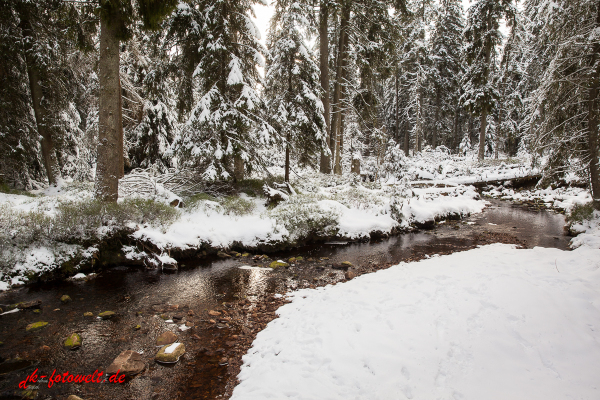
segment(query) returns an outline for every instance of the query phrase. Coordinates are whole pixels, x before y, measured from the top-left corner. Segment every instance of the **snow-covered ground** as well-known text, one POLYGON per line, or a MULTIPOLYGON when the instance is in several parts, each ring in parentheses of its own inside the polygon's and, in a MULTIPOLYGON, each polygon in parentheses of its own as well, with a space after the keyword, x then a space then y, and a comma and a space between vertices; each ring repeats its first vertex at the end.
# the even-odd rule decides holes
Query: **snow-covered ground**
MULTIPOLYGON (((211 198, 207 196, 200 200, 183 199, 184 208, 178 209, 176 217, 165 223, 148 221, 144 216, 134 221, 123 220, 129 214, 121 212, 121 221, 97 224, 86 232, 86 239, 104 239, 122 225, 132 230, 131 239, 152 244, 165 253, 158 256, 158 263, 167 252, 208 246, 225 249, 235 245, 250 248, 271 248, 293 245, 309 237, 356 239, 368 238, 372 233, 387 234, 450 216, 480 213, 487 204, 469 183, 494 180, 506 180, 536 174, 536 170, 527 167, 526 160, 487 160, 483 165, 471 156, 460 157, 439 149, 426 151, 407 159, 401 151, 392 159, 372 170, 372 160, 365 160, 365 174, 361 177, 350 174, 341 176, 320 174, 305 169, 292 176, 293 193, 275 207, 265 206, 265 197, 242 194, 234 201, 227 197, 211 198)), ((33 192, 35 197, 0 193, 0 248, 4 260, 0 262, 0 291, 10 285, 28 282, 26 277, 54 270, 74 256, 78 260, 75 264, 88 262, 98 250, 95 246, 71 244, 78 241, 71 231, 68 245, 59 242, 49 233, 58 215, 70 204, 72 210, 91 203, 93 198, 93 184, 62 181, 59 186, 33 192), (30 235, 28 240, 20 240, 24 232, 30 235)), ((144 198, 168 205, 182 199, 159 183, 160 177, 150 170, 127 175, 120 184, 120 199, 144 198)), ((589 193, 581 189, 537 190, 526 192, 500 187, 485 194, 510 200, 541 199, 551 206, 566 210, 590 200, 589 193)), ((136 260, 146 259, 149 255, 136 246, 127 245, 122 250, 127 257, 136 260)), ((600 234, 589 227, 585 241, 589 243, 600 234)))
POLYGON ((574 206, 589 203, 592 199, 589 191, 582 188, 572 187, 552 189, 551 187, 544 189, 523 190, 517 191, 513 189, 499 186, 483 192, 483 194, 492 197, 517 202, 536 201, 543 202, 547 207, 561 210, 570 211, 574 206))
POLYGON ((493 399, 600 399, 600 250, 583 246, 575 251, 541 248, 521 250, 511 245, 495 244, 464 252, 396 266, 340 284, 312 290, 300 290, 289 296, 294 300, 278 310, 280 318, 274 320, 260 333, 246 356, 232 400, 273 399, 464 399, 468 400, 493 399))

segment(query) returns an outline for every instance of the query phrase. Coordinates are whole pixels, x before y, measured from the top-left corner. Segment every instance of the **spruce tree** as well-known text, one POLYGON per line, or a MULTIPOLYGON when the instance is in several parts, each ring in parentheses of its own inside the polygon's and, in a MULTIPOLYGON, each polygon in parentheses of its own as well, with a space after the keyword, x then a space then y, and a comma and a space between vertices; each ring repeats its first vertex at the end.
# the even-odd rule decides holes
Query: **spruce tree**
POLYGON ((267 51, 259 41, 259 31, 251 20, 253 0, 198 0, 196 5, 202 17, 200 26, 198 63, 193 74, 198 88, 198 101, 194 104, 177 145, 182 154, 183 166, 193 167, 202 171, 204 177, 211 180, 228 178, 243 179, 245 172, 260 164, 258 149, 272 141, 276 133, 264 117, 265 104, 257 89, 263 82, 257 67, 265 67, 263 55, 267 51))
POLYGON ((302 33, 306 29, 311 10, 309 6, 295 1, 279 0, 276 5, 275 15, 272 23, 268 46, 270 54, 266 76, 266 93, 268 114, 273 121, 274 128, 278 131, 285 148, 286 157, 285 164, 285 180, 289 182, 290 158, 292 151, 298 158, 300 163, 306 165, 315 165, 316 156, 327 151, 326 123, 323 115, 324 109, 321 100, 321 91, 319 79, 319 69, 302 33))
MULTIPOLYGON (((539 86, 528 101, 529 115, 529 129, 528 138, 534 149, 549 155, 549 169, 555 177, 563 177, 567 169, 580 164, 587 177, 596 206, 600 203, 599 131, 600 59, 600 7, 599 1, 577 0, 554 5, 543 3, 531 17, 533 25, 539 27, 539 34, 543 43, 547 44, 546 48, 534 47, 533 54, 542 60, 537 67, 539 86)), ((532 11, 532 7, 526 7, 526 11, 532 11)))
POLYGON ((450 147, 453 139, 457 114, 459 110, 457 106, 460 94, 460 78, 464 69, 464 58, 462 53, 464 40, 463 32, 464 26, 462 11, 462 2, 458 0, 443 0, 440 5, 438 14, 431 40, 431 56, 432 64, 431 73, 434 114, 432 124, 431 146, 435 148, 438 144, 442 143, 450 147))
POLYGON ((485 156, 488 118, 499 96, 498 90, 493 83, 493 71, 497 54, 496 50, 498 45, 502 42, 502 35, 499 29, 501 19, 512 20, 516 11, 513 4, 512 0, 477 0, 469 8, 465 35, 467 43, 465 52, 468 65, 465 77, 465 93, 462 97, 463 104, 474 114, 480 116, 479 150, 478 155, 479 161, 483 160, 485 156))

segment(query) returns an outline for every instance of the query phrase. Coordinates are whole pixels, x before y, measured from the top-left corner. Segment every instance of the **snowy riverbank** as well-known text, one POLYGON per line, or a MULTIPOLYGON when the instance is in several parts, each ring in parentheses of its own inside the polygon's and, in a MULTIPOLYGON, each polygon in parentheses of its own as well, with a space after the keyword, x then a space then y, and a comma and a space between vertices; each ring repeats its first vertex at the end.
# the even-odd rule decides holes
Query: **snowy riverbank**
POLYGON ((600 289, 600 250, 584 246, 574 251, 540 248, 520 250, 511 245, 496 244, 464 252, 396 266, 376 273, 361 276, 347 283, 311 290, 300 290, 291 295, 292 302, 278 309, 279 318, 273 321, 260 333, 246 356, 232 399, 414 399, 458 398, 467 400, 520 398, 535 399, 561 398, 596 399, 598 395, 597 377, 600 373, 600 289))

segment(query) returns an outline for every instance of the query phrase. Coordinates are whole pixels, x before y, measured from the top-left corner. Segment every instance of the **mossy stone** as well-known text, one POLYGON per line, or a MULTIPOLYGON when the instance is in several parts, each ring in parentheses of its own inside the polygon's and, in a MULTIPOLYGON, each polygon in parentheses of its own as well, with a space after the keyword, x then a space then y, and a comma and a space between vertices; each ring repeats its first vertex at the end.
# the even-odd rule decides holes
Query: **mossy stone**
POLYGON ((296 261, 302 261, 304 258, 302 256, 298 256, 297 258, 296 256, 296 261))
POLYGON ((98 315, 101 319, 106 320, 111 318, 115 316, 116 315, 115 312, 111 311, 104 311, 106 312, 102 312, 98 315))
POLYGON ((139 325, 137 325, 133 328, 136 330, 140 330, 141 329, 141 325, 137 324, 139 325))
POLYGON ((179 359, 185 352, 185 345, 182 343, 173 343, 175 344, 167 345, 163 346, 155 356, 155 361, 163 363, 176 363, 179 359), (166 353, 166 349, 175 347, 171 353, 166 353))
POLYGON ((353 265, 352 263, 348 261, 344 261, 343 263, 342 261, 342 265, 346 267, 352 267, 353 265))
POLYGON ((38 322, 27 325, 26 330, 27 331, 35 331, 43 328, 47 326, 48 324, 48 322, 47 322, 42 321, 38 322))
POLYGON ((92 317, 95 315, 91 312, 85 312, 83 315, 86 317, 92 317))
POLYGON ((280 267, 284 267, 288 265, 287 263, 280 261, 273 261, 269 266, 270 268, 275 269, 280 267))
POLYGON ((73 300, 67 295, 63 295, 60 299, 62 303, 67 303, 73 300))
POLYGON ((242 257, 249 257, 250 255, 250 254, 246 252, 247 253, 242 253, 242 257))
POLYGON ((69 349, 75 349, 81 347, 82 343, 82 339, 80 335, 77 333, 72 333, 65 341, 63 346, 69 349))

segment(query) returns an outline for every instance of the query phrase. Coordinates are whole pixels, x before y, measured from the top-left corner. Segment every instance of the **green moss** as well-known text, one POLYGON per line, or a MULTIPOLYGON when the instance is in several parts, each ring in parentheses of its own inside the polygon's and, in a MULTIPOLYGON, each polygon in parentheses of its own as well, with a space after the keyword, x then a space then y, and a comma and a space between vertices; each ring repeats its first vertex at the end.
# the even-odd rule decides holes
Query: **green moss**
POLYGON ((279 261, 273 261, 269 266, 270 268, 275 269, 280 267, 284 267, 288 265, 287 263, 279 261))
POLYGON ((109 311, 104 311, 106 312, 101 312, 98 316, 102 319, 104 320, 109 319, 115 316, 116 315, 115 312, 109 311))
POLYGON ((60 299, 61 302, 63 303, 67 303, 72 301, 72 299, 67 295, 63 295, 60 299))
POLYGON ((80 335, 77 333, 73 333, 66 339, 63 346, 69 349, 75 349, 81 347, 82 343, 82 339, 80 335))
POLYGON ((35 331, 43 328, 47 326, 48 324, 48 322, 47 322, 42 321, 38 322, 27 325, 26 330, 27 331, 35 331))

